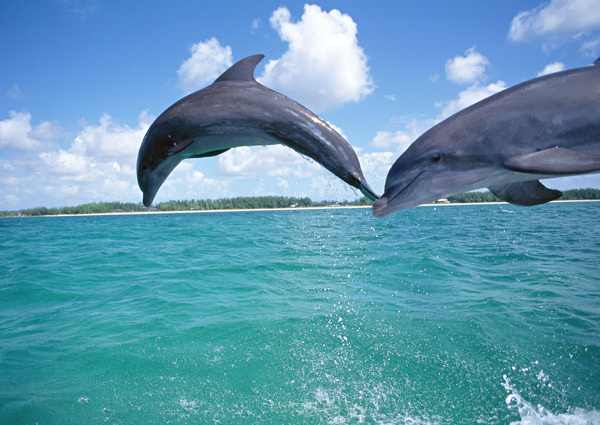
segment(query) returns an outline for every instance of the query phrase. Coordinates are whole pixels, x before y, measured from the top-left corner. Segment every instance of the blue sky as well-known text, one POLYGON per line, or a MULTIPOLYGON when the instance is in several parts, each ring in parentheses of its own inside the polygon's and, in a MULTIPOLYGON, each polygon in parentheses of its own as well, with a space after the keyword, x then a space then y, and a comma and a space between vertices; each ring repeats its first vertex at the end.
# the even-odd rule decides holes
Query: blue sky
MULTIPOLYGON (((600 0, 553 0, 546 2, 528 0, 478 1, 322 1, 314 3, 291 1, 149 1, 53 0, 29 2, 6 0, 0 2, 0 204, 0 211, 39 206, 62 206, 101 201, 142 201, 135 174, 136 153, 151 121, 181 96, 207 86, 233 62, 258 52, 267 55, 255 72, 259 81, 307 106, 337 128, 356 149, 366 177, 376 192, 382 193, 388 169, 409 143, 438 121, 480 99, 545 72, 590 65, 600 54, 600 0)), ((166 181, 155 200, 267 195, 309 196, 313 199, 354 199, 361 195, 320 167, 284 147, 237 148, 215 158, 183 161, 166 181)), ((599 174, 544 181, 547 186, 560 189, 600 186, 599 174)))

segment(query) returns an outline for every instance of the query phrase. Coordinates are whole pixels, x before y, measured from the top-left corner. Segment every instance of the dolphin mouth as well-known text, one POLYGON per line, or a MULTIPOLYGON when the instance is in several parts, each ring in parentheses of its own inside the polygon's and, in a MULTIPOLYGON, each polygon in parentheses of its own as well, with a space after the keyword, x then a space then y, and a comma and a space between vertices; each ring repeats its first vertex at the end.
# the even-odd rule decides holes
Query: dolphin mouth
POLYGON ((397 185, 390 189, 385 190, 385 192, 379 199, 375 201, 372 207, 372 213, 375 217, 382 218, 402 209, 407 209, 410 205, 404 206, 392 205, 393 201, 402 194, 406 192, 405 191, 424 171, 421 171, 405 183, 400 186, 397 185), (394 195, 390 196, 391 192, 394 195))

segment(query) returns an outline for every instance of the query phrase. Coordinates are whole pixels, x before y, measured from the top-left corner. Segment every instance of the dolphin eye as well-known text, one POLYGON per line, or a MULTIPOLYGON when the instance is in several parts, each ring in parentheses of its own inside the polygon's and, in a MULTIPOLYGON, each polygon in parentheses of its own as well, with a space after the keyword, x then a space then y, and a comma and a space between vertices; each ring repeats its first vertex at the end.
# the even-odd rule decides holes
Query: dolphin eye
POLYGON ((431 162, 436 163, 440 162, 442 158, 442 155, 439 153, 435 153, 431 158, 431 162))

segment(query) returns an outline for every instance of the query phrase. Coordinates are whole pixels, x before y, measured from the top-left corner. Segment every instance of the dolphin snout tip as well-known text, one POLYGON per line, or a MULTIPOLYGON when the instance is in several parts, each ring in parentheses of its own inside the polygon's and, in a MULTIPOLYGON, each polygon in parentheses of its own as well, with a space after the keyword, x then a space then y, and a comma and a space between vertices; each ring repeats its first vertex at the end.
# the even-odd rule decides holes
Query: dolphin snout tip
POLYGON ((154 190, 150 187, 146 186, 146 187, 142 188, 143 196, 143 202, 144 206, 149 207, 151 206, 158 190, 154 190))
POLYGON ((386 197, 381 197, 375 201, 372 206, 372 212, 373 216, 380 218, 388 215, 392 212, 391 211, 387 211, 388 202, 388 198, 386 197))

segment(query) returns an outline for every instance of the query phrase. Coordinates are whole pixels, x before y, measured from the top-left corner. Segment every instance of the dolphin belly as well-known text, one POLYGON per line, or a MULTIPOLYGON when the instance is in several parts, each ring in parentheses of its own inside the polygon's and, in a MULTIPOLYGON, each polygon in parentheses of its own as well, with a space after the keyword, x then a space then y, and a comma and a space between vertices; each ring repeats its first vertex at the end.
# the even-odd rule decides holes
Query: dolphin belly
POLYGON ((224 151, 233 148, 245 146, 263 146, 281 144, 280 141, 269 135, 261 132, 251 131, 227 131, 222 134, 206 134, 195 137, 193 143, 182 152, 182 156, 186 158, 192 158, 205 157, 207 153, 224 151))

